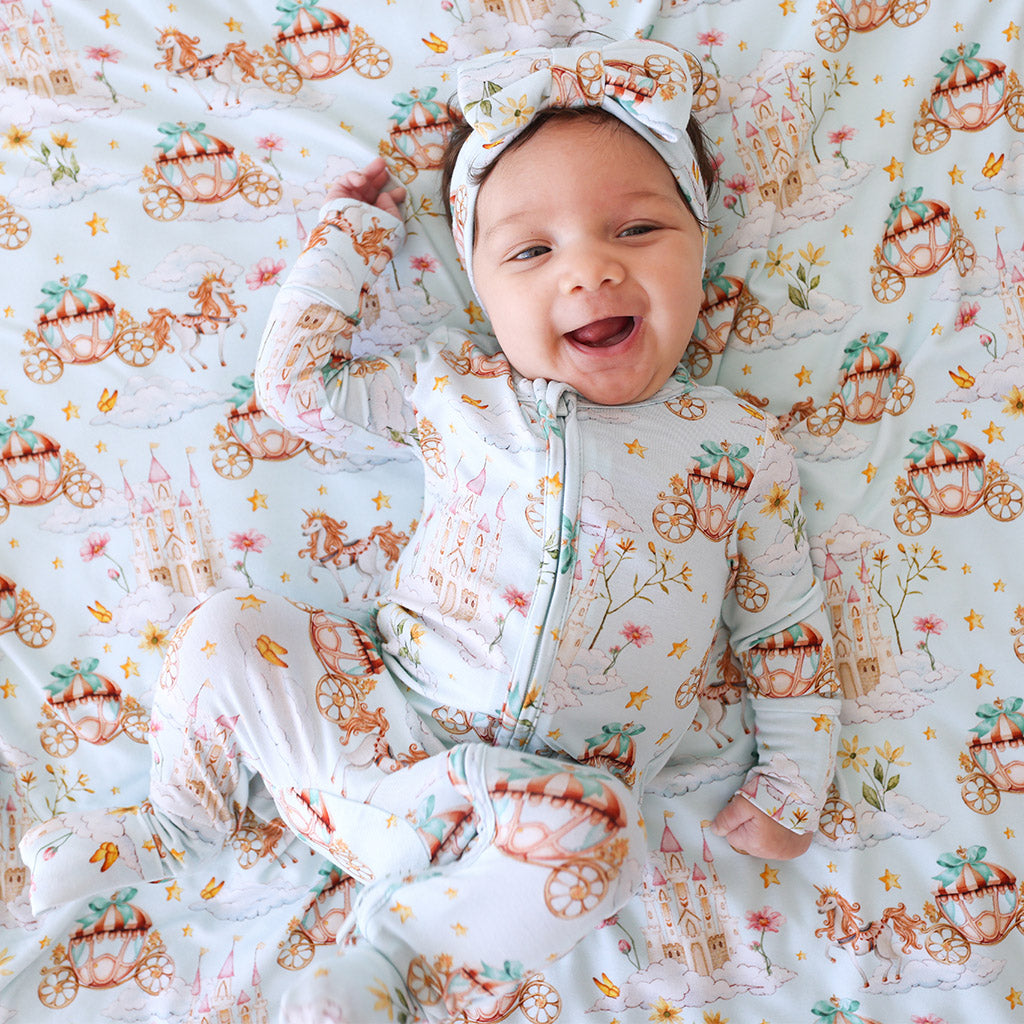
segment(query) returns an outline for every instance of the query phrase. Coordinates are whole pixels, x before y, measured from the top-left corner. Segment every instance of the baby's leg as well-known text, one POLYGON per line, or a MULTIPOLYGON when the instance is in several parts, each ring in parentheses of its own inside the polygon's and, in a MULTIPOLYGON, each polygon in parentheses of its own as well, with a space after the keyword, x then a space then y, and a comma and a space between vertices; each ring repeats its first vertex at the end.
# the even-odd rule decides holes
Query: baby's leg
POLYGON ((411 996, 428 1020, 497 1019, 513 1009, 528 978, 565 953, 626 902, 639 883, 646 854, 646 839, 638 807, 627 787, 599 769, 478 745, 458 747, 448 758, 449 779, 475 813, 474 827, 449 834, 430 867, 410 876, 380 880, 366 887, 357 901, 355 917, 362 939, 312 982, 306 982, 286 998, 281 1019, 289 1024, 325 1019, 362 1024, 380 1019, 381 985, 407 1000, 411 996))
MULTIPOLYGON (((389 725, 383 709, 366 706, 383 668, 368 637, 352 623, 296 605, 272 593, 226 592, 214 596, 189 615, 176 630, 154 694, 150 739, 152 766, 149 799, 137 807, 92 810, 61 815, 28 832, 20 850, 33 875, 32 906, 37 911, 78 897, 181 874, 220 852, 236 834, 246 807, 265 823, 281 815, 309 844, 366 879, 375 875, 363 866, 359 843, 346 844, 329 828, 333 816, 357 823, 343 838, 384 830, 387 815, 361 803, 382 773, 379 727, 389 725), (337 786, 332 775, 342 740, 355 762, 367 760, 337 786)), ((421 866, 429 857, 411 825, 403 822, 387 831, 391 841, 377 870, 421 866)))

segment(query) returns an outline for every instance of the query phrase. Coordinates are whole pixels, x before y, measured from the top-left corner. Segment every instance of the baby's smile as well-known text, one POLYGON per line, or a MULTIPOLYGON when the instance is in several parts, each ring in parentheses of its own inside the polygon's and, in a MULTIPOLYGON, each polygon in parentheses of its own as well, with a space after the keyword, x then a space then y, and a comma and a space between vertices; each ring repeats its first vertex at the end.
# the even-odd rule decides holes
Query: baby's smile
POLYGON ((566 334, 567 338, 573 343, 590 348, 606 348, 615 346, 630 337, 641 321, 637 317, 627 316, 613 316, 591 322, 566 334))

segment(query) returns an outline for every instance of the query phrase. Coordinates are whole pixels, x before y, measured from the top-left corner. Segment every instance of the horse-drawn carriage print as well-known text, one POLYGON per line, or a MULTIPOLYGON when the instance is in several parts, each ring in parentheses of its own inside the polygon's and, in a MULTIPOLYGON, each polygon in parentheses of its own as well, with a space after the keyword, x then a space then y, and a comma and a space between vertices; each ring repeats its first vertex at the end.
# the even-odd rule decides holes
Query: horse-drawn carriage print
POLYGON ((966 515, 982 507, 998 522, 1009 522, 1019 517, 1024 509, 1024 491, 1010 480, 1006 472, 974 445, 956 439, 957 425, 946 424, 913 434, 910 440, 915 447, 907 456, 907 476, 896 480, 897 497, 892 499, 894 524, 902 533, 913 536, 928 530, 932 516, 957 517, 966 515))
POLYGON ((704 278, 704 298, 689 346, 685 355, 685 364, 695 380, 704 377, 711 369, 713 356, 723 352, 730 337, 734 335, 747 344, 755 344, 771 334, 773 323, 771 312, 754 298, 743 279, 724 273, 725 263, 721 261, 709 269, 704 278))
POLYGON ((920 20, 929 9, 930 0, 823 0, 818 5, 819 16, 814 25, 815 38, 822 47, 831 52, 838 52, 845 47, 851 32, 869 32, 891 20, 897 27, 906 28, 920 20))
MULTIPOLYGON (((280 943, 276 961, 287 970, 300 970, 312 963, 317 947, 333 947, 346 919, 352 911, 356 879, 342 873, 333 866, 321 868, 319 880, 315 886, 301 916, 290 921, 288 936, 280 943)), ((343 941, 347 945, 355 941, 354 933, 350 933, 343 941)))
POLYGON ((203 204, 221 202, 236 194, 255 208, 265 208, 277 204, 283 194, 280 181, 257 166, 251 157, 244 153, 236 156, 235 147, 223 140, 207 133, 203 122, 165 122, 158 126, 163 137, 157 144, 159 151, 152 166, 146 165, 142 171, 146 184, 140 187, 145 212, 156 221, 167 222, 181 216, 187 202, 203 204))
POLYGON ((11 505, 33 506, 47 503, 63 493, 73 505, 83 509, 93 508, 102 498, 104 490, 101 479, 86 468, 72 451, 64 449, 54 438, 34 428, 34 415, 25 415, 18 417, 9 417, 5 423, 0 423, 0 523, 8 517, 11 505))
POLYGON ((411 89, 394 97, 392 102, 396 109, 390 118, 392 122, 386 140, 379 141, 378 152, 394 175, 404 184, 410 183, 421 170, 435 170, 440 168, 445 144, 452 127, 450 113, 447 105, 436 100, 437 87, 431 86, 424 89, 411 89))
POLYGON ((256 399, 252 377, 237 377, 233 382, 234 394, 230 400, 231 405, 224 423, 216 425, 214 429, 217 442, 210 447, 213 468, 222 478, 236 480, 248 475, 256 460, 273 462, 287 460, 305 451, 322 466, 332 456, 328 450, 314 445, 284 429, 264 411, 256 399))
POLYGON ((834 436, 846 421, 862 424, 877 423, 885 413, 896 416, 903 414, 912 404, 915 394, 914 381, 902 372, 902 359, 897 351, 884 343, 889 332, 877 331, 863 334, 845 346, 839 389, 827 402, 810 413, 805 420, 809 432, 816 436, 834 436))
POLYGON ((962 772, 955 780, 961 784, 961 795, 966 805, 979 814, 991 814, 999 807, 1002 793, 1024 793, 1024 699, 1015 697, 1011 699, 997 698, 990 703, 983 704, 974 712, 979 721, 972 729, 966 752, 960 752, 959 762, 962 772))
POLYGON ((14 581, 0 573, 0 636, 12 631, 27 646, 34 648, 46 646, 53 638, 55 631, 55 621, 49 613, 40 607, 29 591, 25 588, 19 589, 14 581))
POLYGON ((90 364, 100 361, 112 351, 128 366, 139 368, 150 364, 162 346, 145 327, 106 296, 85 287, 88 275, 78 274, 45 283, 42 287, 43 301, 36 307, 42 310, 38 317, 36 331, 25 333, 24 372, 34 383, 49 384, 58 380, 67 364, 90 364))
POLYGON ((885 303, 896 301, 905 291, 907 279, 932 275, 952 259, 961 278, 975 266, 976 248, 965 235, 948 204, 940 200, 922 199, 923 188, 919 186, 907 191, 901 191, 891 202, 882 244, 875 247, 871 276, 871 291, 876 300, 885 303))
POLYGON ((49 1009, 60 1010, 66 1008, 75 998, 81 987, 103 990, 120 985, 132 978, 147 995, 156 996, 168 990, 174 978, 174 964, 148 914, 132 902, 138 893, 134 887, 114 892, 109 899, 97 898, 89 903, 89 910, 69 937, 66 946, 59 942, 53 947, 50 964, 45 968, 38 989, 39 1000, 49 1009))
POLYGON ((83 660, 74 659, 51 670, 52 682, 47 684, 48 694, 42 708, 43 721, 38 724, 41 730, 40 744, 53 757, 68 757, 75 751, 80 741, 98 745, 106 744, 122 732, 136 743, 147 743, 149 714, 145 707, 130 695, 124 695, 115 682, 95 671, 100 661, 94 657, 83 660))
POLYGON ((17 212, 9 201, 4 196, 0 195, 0 248, 11 250, 18 249, 25 245, 31 235, 31 224, 24 216, 17 212))
POLYGON ((948 50, 941 57, 943 67, 935 76, 937 80, 928 99, 923 100, 913 134, 913 149, 922 154, 936 152, 948 142, 954 130, 973 132, 983 130, 1003 115, 1014 132, 1024 132, 1024 90, 1015 71, 1007 69, 1004 63, 995 59, 979 58, 980 44, 973 43, 948 50))

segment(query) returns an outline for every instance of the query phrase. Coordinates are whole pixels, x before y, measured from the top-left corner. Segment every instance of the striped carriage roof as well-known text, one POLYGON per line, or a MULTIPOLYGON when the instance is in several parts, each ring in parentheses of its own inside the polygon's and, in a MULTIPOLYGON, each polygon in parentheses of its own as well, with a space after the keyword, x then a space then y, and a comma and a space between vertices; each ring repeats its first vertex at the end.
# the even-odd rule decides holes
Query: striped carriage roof
POLYGON ((978 49, 978 44, 972 44, 969 52, 963 43, 954 51, 947 51, 943 58, 944 68, 935 76, 938 80, 933 88, 933 94, 958 91, 970 88, 993 77, 1002 76, 1005 72, 1006 65, 999 60, 974 57, 978 49))
POLYGON ((970 861, 965 861, 954 881, 938 887, 937 894, 954 897, 992 888, 1005 887, 1016 888, 1016 876, 999 865, 988 861, 980 861, 977 868, 970 861))
POLYGON ((762 650, 783 650, 801 647, 821 647, 823 643, 823 637, 821 633, 809 624, 804 622, 798 622, 759 641, 755 646, 762 650))
POLYGON ((152 920, 145 911, 124 899, 93 901, 89 906, 93 912, 88 919, 88 923, 83 923, 71 933, 70 939, 86 938, 92 935, 130 931, 145 932, 151 928, 152 920))
POLYGON ((113 301, 100 293, 85 288, 72 288, 67 279, 63 278, 60 283, 66 286, 62 296, 53 308, 40 314, 37 321, 42 324, 88 315, 100 315, 114 312, 116 308, 113 301))
POLYGON ((844 350, 846 356, 842 368, 848 374, 867 373, 900 367, 902 360, 897 351, 882 343, 887 336, 887 332, 875 332, 870 334, 866 333, 848 344, 844 350))
POLYGON ((969 462, 983 462, 986 456, 980 449, 973 445, 955 438, 946 431, 947 436, 938 436, 935 432, 935 428, 931 428, 925 433, 932 434, 930 441, 917 439, 922 435, 916 435, 912 438, 917 446, 909 457, 915 467, 928 468, 935 468, 969 462))
POLYGON ((305 0, 305 2, 293 5, 293 8, 276 23, 280 28, 276 38, 285 40, 314 34, 340 31, 348 32, 350 23, 348 19, 332 10, 318 6, 317 0, 305 0), (290 16, 292 20, 290 24, 286 21, 290 16))
POLYGON ((724 441, 720 448, 722 454, 718 458, 706 456, 694 457, 698 464, 693 472, 706 479, 715 480, 725 484, 741 488, 748 488, 753 476, 753 470, 740 458, 732 454, 724 441))
POLYGON ((970 739, 971 746, 1018 743, 1024 738, 1024 716, 1021 712, 1023 703, 1019 697, 1007 702, 999 698, 990 704, 982 704, 975 713, 980 722, 971 730, 974 735, 970 739))
POLYGON ((705 308, 731 299, 742 293, 745 284, 741 278, 730 275, 724 274, 725 263, 721 262, 708 269, 703 283, 704 291, 704 304, 705 308))
POLYGON ((884 238, 889 239, 915 230, 935 219, 950 216, 950 206, 938 199, 913 199, 902 192, 894 203, 894 209, 888 220, 884 238))
POLYGON ((55 704, 67 703, 89 697, 117 697, 121 695, 121 690, 114 681, 98 673, 91 673, 87 676, 78 671, 64 688, 51 696, 50 703, 55 704))
POLYGON ((38 457, 48 457, 59 453, 61 445, 48 435, 37 430, 28 428, 20 432, 9 418, 8 424, 14 425, 15 429, 11 431, 0 452, 0 461, 16 460, 30 455, 38 457))
POLYGON ((589 768, 583 767, 578 775, 569 764, 564 770, 531 774, 524 773, 518 776, 510 772, 493 783, 492 793, 503 796, 527 798, 539 798, 582 804, 595 810, 605 817, 615 820, 621 819, 624 812, 615 791, 602 782, 595 782, 589 768))
POLYGON ((0 572, 0 594, 10 593, 15 591, 17 586, 14 580, 10 579, 0 572))
POLYGON ((157 163, 163 163, 185 161, 196 158, 221 156, 228 157, 233 156, 234 148, 231 144, 220 138, 204 132, 202 137, 203 141, 187 129, 182 129, 174 146, 165 152, 160 153, 156 158, 157 163))

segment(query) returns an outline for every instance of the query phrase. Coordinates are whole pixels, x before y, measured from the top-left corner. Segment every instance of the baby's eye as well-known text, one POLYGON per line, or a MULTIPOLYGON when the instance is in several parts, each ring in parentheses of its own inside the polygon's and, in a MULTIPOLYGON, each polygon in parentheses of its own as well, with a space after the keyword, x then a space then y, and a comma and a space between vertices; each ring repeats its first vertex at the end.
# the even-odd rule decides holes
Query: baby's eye
POLYGON ((529 247, 514 254, 512 258, 515 261, 525 261, 536 257, 550 250, 547 246, 539 245, 529 247))
POLYGON ((632 225, 621 232, 621 235, 626 236, 634 236, 648 233, 656 229, 654 225, 646 224, 632 225))

